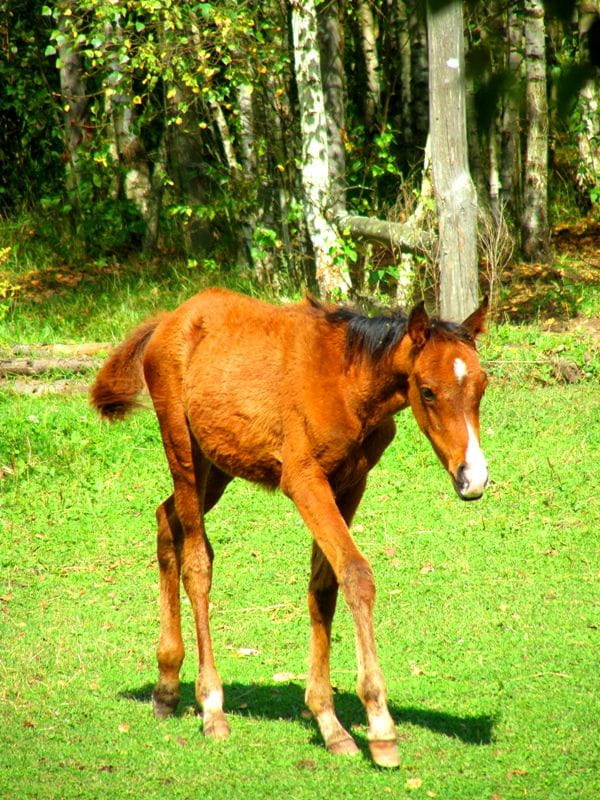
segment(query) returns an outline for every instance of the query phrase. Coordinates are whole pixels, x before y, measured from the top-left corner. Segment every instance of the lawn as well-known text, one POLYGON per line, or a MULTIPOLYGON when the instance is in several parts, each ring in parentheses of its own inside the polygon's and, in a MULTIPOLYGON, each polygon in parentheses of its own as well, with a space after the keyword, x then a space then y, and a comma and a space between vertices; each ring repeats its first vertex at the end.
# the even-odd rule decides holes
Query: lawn
POLYGON ((403 796, 457 800, 507 800, 520 797, 565 800, 600 797, 599 714, 600 593, 599 500, 600 424, 598 384, 593 375, 575 386, 505 377, 493 381, 482 406, 482 439, 494 482, 480 503, 461 503, 409 413, 400 414, 398 437, 374 472, 354 525, 355 537, 375 568, 378 590, 376 625, 380 656, 401 744, 401 768, 381 771, 368 760, 363 712, 354 694, 355 666, 353 634, 348 610, 341 603, 334 627, 333 673, 340 717, 353 731, 364 753, 355 759, 332 757, 324 750, 302 704, 308 633, 305 598, 310 548, 309 536, 288 500, 236 481, 207 520, 216 555, 212 616, 214 642, 232 728, 231 739, 219 743, 204 741, 194 700, 195 656, 189 603, 184 605, 187 654, 179 715, 160 724, 151 717, 150 693, 156 674, 154 653, 158 629, 157 571, 154 559, 154 507, 171 491, 153 414, 142 412, 112 427, 96 419, 84 397, 0 395, 0 797, 5 798, 289 798, 361 798, 403 796))

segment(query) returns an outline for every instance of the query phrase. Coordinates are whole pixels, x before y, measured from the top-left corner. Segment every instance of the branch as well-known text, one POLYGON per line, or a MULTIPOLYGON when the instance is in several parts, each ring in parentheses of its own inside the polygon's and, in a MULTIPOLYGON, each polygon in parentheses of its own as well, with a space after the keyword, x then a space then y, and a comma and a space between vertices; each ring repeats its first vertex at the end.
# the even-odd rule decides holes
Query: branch
POLYGON ((432 247, 436 240, 435 236, 429 232, 421 229, 412 224, 392 222, 375 218, 347 214, 338 217, 336 222, 341 231, 347 230, 354 236, 371 240, 387 245, 388 247, 410 252, 431 252, 432 247))

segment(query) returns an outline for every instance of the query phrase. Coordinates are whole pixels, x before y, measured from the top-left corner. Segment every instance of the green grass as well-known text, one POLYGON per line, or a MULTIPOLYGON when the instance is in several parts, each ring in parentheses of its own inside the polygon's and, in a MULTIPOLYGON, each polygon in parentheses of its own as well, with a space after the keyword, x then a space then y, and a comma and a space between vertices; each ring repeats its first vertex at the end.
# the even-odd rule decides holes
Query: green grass
POLYGON ((3 476, 0 503, 0 792, 1 798, 357 798, 390 796, 566 800, 599 797, 598 710, 598 659, 600 630, 598 469, 600 445, 597 384, 591 379, 577 386, 534 385, 520 381, 491 385, 482 410, 484 445, 494 484, 480 503, 461 504, 408 412, 400 416, 398 437, 374 473, 354 526, 356 539, 375 567, 378 589, 376 621, 379 652, 401 741, 401 769, 389 773, 375 768, 367 757, 363 711, 354 694, 355 659, 352 628, 347 610, 341 603, 334 627, 333 673, 340 716, 352 728, 365 754, 357 759, 333 758, 322 749, 312 722, 302 716, 308 625, 304 599, 311 541, 288 500, 235 481, 207 521, 217 555, 211 624, 233 732, 228 742, 205 742, 192 695, 196 669, 189 603, 184 605, 187 656, 182 673, 183 695, 178 717, 158 724, 152 717, 149 694, 156 676, 157 578, 154 556, 154 508, 170 489, 153 414, 142 413, 111 427, 97 420, 84 398, 0 396, 0 466, 3 476), (282 684, 272 677, 285 671, 295 676, 282 684), (421 779, 420 789, 409 790, 413 778, 421 779))
MULTIPOLYGON (((600 454, 600 417, 598 413, 599 346, 586 330, 548 330, 538 324, 493 326, 480 350, 493 379, 482 409, 483 442, 494 482, 481 503, 461 504, 408 412, 400 416, 398 437, 376 470, 354 524, 356 539, 375 567, 378 587, 376 622, 380 656, 401 741, 402 767, 393 773, 376 769, 368 757, 363 711, 354 693, 355 663, 352 623, 342 602, 334 626, 333 674, 340 717, 352 728, 364 755, 351 761, 326 754, 311 721, 302 716, 308 633, 305 601, 311 539, 288 500, 235 481, 207 522, 216 557, 212 618, 213 635, 233 731, 227 743, 205 742, 194 701, 196 662, 189 603, 184 603, 187 656, 182 673, 182 700, 177 717, 158 724, 151 715, 150 693, 156 674, 154 651, 159 627, 154 508, 171 491, 154 415, 142 413, 111 427, 97 420, 83 397, 25 397, 0 393, 0 798, 294 798, 436 797, 454 800, 537 798, 546 800, 597 799, 600 793, 598 747, 598 651, 600 631, 598 466, 600 454), (558 385, 552 367, 557 357, 576 364, 582 375, 578 386, 558 385), (273 677, 284 672, 295 676, 280 683, 273 677)), ((176 263, 95 264, 61 268, 20 229, 0 250, 0 343, 116 341, 141 319, 161 308, 172 308, 201 287, 217 282, 254 293, 255 288, 234 274, 216 275, 176 263)), ((589 317, 598 313, 598 296, 589 291, 580 306, 589 317)))

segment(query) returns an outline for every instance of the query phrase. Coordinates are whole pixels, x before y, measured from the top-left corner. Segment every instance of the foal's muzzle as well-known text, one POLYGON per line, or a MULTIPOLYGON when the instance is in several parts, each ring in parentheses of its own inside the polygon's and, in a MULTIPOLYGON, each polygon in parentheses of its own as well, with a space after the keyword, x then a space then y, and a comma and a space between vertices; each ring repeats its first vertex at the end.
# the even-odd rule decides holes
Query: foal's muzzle
POLYGON ((481 498, 488 483, 488 473, 487 466, 484 461, 477 464, 475 469, 471 466, 464 463, 459 465, 455 474, 451 476, 455 490, 460 498, 466 501, 476 500, 481 498))

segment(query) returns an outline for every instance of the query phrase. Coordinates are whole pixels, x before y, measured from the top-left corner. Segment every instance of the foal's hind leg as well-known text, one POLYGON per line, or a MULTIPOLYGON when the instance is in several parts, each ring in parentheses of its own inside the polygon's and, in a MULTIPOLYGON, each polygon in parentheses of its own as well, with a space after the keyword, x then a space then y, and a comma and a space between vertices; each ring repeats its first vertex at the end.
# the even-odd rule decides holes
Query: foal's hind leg
POLYGON ((159 568, 160 594, 160 634, 157 655, 159 670, 159 679, 153 693, 153 708, 155 716, 162 719, 174 712, 179 700, 179 674, 184 655, 184 647, 181 632, 179 587, 182 528, 175 510, 174 498, 171 496, 159 506, 156 513, 158 526, 157 545, 157 553, 159 568))
MULTIPOLYGON (((159 506, 156 513, 158 526, 157 547, 160 581, 160 634, 157 655, 159 670, 159 679, 153 693, 153 708, 156 717, 163 718, 174 713, 179 701, 179 675, 184 656, 184 647, 181 632, 180 605, 180 593, 181 553, 183 537, 183 530, 176 511, 174 496, 172 495, 159 506)), ((210 470, 206 484, 205 497, 205 513, 209 511, 219 500, 231 478, 213 466, 210 470)))
MULTIPOLYGON (((203 710, 203 729, 206 736, 213 738, 226 738, 230 731, 223 710, 223 689, 215 666, 209 627, 209 595, 212 578, 213 552, 204 530, 204 500, 207 495, 211 506, 215 504, 229 480, 227 476, 217 470, 210 480, 211 465, 201 452, 191 435, 183 415, 167 409, 157 410, 166 453, 173 479, 174 514, 180 526, 180 545, 175 550, 182 580, 193 609, 199 657, 199 672, 196 684, 196 697, 203 710)), ((159 664, 160 676, 155 695, 161 701, 168 694, 164 690, 172 687, 183 656, 183 647, 179 654, 179 662, 170 664, 166 652, 159 649, 159 664)), ((173 617, 179 623, 178 605, 173 607, 172 618, 166 611, 163 617, 165 642, 173 630, 173 617)), ((165 590, 173 584, 165 579, 165 590)))

